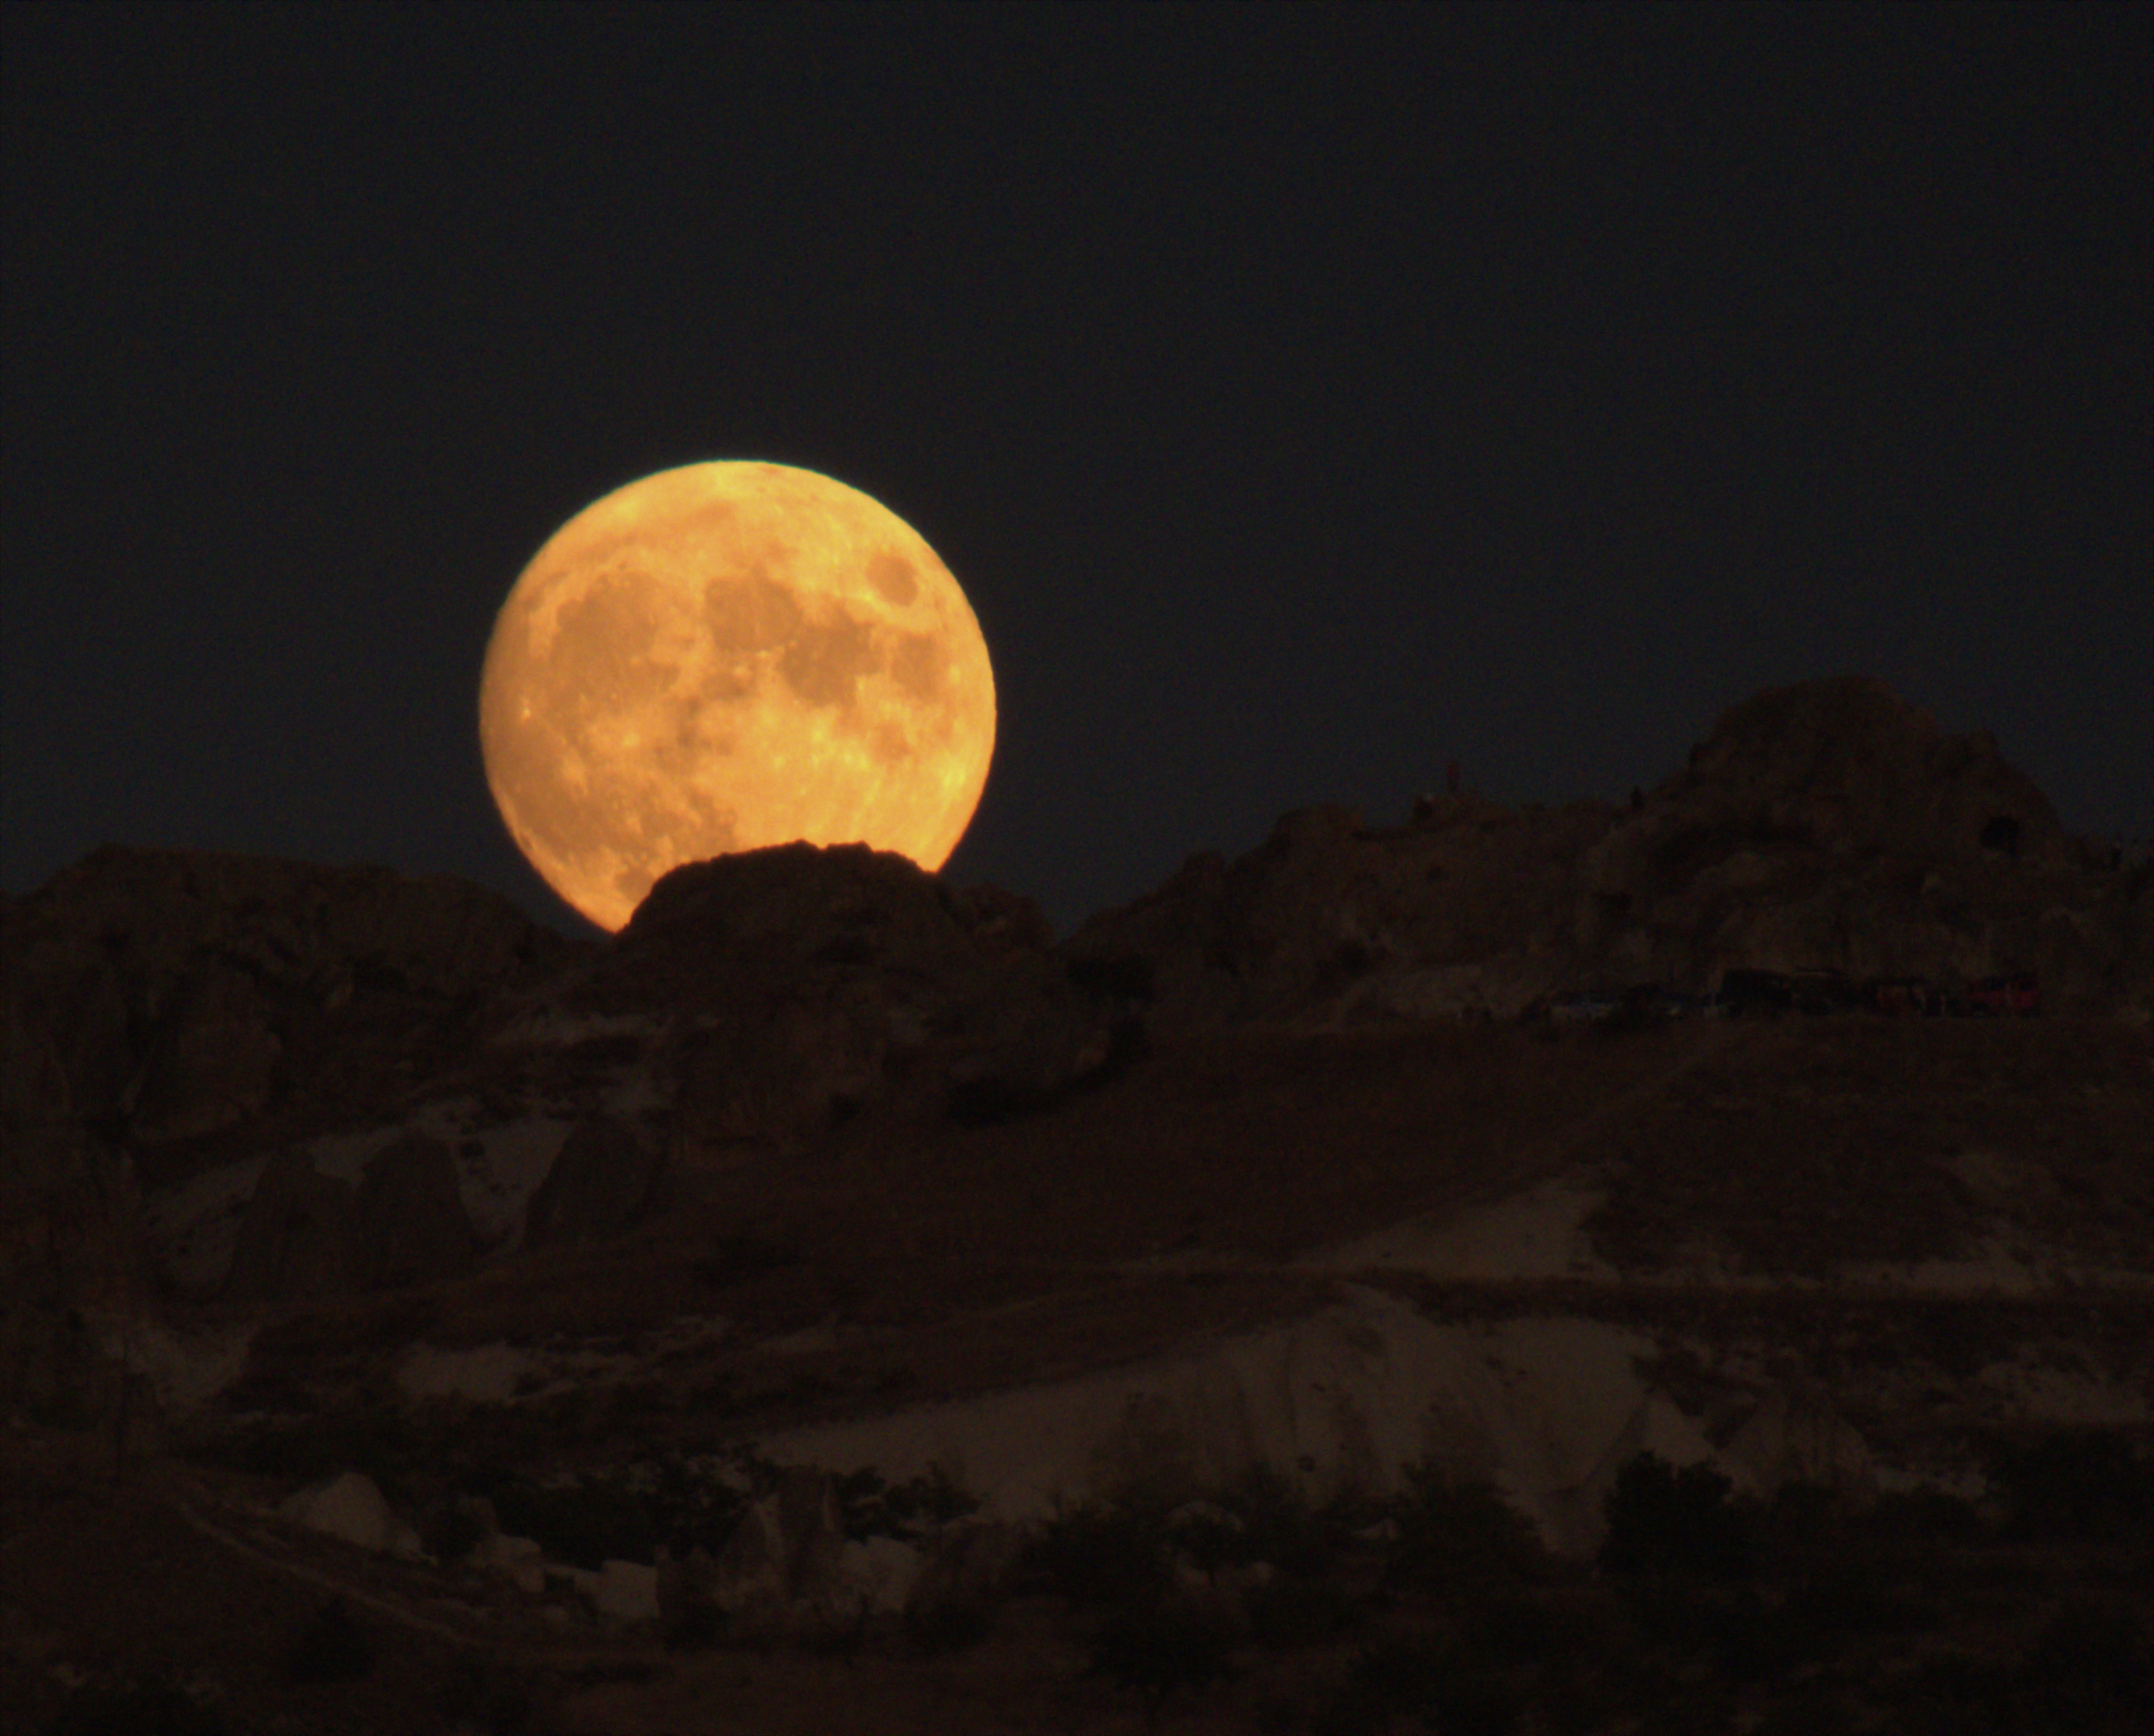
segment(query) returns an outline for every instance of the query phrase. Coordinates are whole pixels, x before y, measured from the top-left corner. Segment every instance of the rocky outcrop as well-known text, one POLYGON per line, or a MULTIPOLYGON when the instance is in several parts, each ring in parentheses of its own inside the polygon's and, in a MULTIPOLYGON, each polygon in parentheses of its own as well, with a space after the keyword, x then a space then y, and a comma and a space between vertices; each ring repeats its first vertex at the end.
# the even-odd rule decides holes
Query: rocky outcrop
POLYGON ((534 1248, 606 1240, 625 1233, 641 1220, 653 1198, 664 1168, 662 1155, 630 1126, 611 1116, 596 1115, 575 1126, 564 1141, 547 1176, 527 1206, 523 1246, 534 1248))
POLYGON ((227 1301, 249 1304, 322 1299, 350 1294, 355 1288, 359 1268, 354 1189, 348 1182, 319 1172, 304 1151, 292 1149, 277 1154, 263 1172, 242 1218, 231 1269, 223 1292, 227 1301))
POLYGON ((999 1587, 1014 1565, 1020 1538, 1013 1527, 957 1524, 942 1528, 922 1545, 885 1534, 849 1539, 840 1524, 834 1480, 825 1470, 802 1464, 779 1472, 775 1488, 747 1508, 715 1558, 698 1548, 681 1558, 660 1550, 654 1588, 660 1620, 674 1634, 708 1633, 722 1620, 738 1635, 855 1630, 865 1620, 981 1600, 999 1587))
POLYGON ((610 949, 558 987, 563 1014, 584 1019, 639 1015, 654 1019, 674 1105, 675 1146, 704 1153, 742 1149, 801 1150, 879 1099, 932 1054, 939 1065, 983 1046, 1003 1046, 1059 977, 1049 953, 1049 930, 1031 902, 990 888, 953 889, 902 857, 854 845, 823 850, 797 844, 687 865, 662 878, 610 949))
POLYGON ((870 1465, 894 1479, 959 1463, 990 1521, 1027 1523, 1048 1516, 1057 1498, 1113 1498, 1133 1488, 1166 1499, 1196 1499, 1229 1486, 1253 1465, 1297 1466, 1313 1497, 1395 1491, 1408 1463, 1436 1463, 1458 1475, 1495 1479, 1556 1549, 1583 1554, 1598 1541, 1601 1502, 1617 1466, 1642 1450, 1687 1464, 1713 1454, 1702 1428, 1638 1371, 1657 1347, 1645 1334, 1585 1319, 1524 1318, 1469 1325, 1434 1320, 1393 1295, 1350 1285, 1341 1303, 1304 1320, 1192 1346, 1156 1361, 946 1405, 795 1431, 766 1438, 763 1448, 786 1459, 845 1469, 870 1465))
POLYGON ((10 1024, 27 1032, 35 1063, 64 1080, 69 1118, 137 1147, 217 1131, 255 1117, 283 1091, 355 1099, 372 1095, 441 1014, 570 949, 497 895, 455 881, 230 855, 107 846, 10 906, 0 927, 0 991, 10 1024))
POLYGON ((409 1133, 393 1140, 365 1163, 357 1186, 320 1172, 304 1147, 280 1151, 264 1168, 244 1209, 223 1294, 226 1301, 255 1304, 315 1300, 439 1281, 471 1269, 478 1250, 461 1197, 452 1156, 444 1143, 419 1133, 409 1133))
POLYGON ((1849 677, 1771 691, 1732 708, 1683 769, 1621 820, 1580 863, 1579 928, 1627 977, 1702 987, 1723 968, 1838 969, 1854 978, 1920 976, 1951 985, 1998 973, 2038 973, 2054 1010, 2100 1011, 2131 1004, 2146 991, 2121 943, 2117 876, 2100 872, 2066 835, 2041 791, 2003 759, 1988 735, 1954 736, 1876 682, 1849 677))
POLYGON ((778 1623, 832 1613, 840 1594, 845 1543, 831 1476, 813 1466, 795 1466, 781 1473, 775 1490, 751 1504, 716 1559, 710 1593, 717 1608, 731 1617, 757 1622, 778 1623))
POLYGON ((395 1513, 375 1483, 363 1473, 347 1471, 331 1479, 307 1488, 281 1504, 279 1516, 309 1529, 335 1538, 365 1550, 415 1560, 421 1553, 418 1534, 395 1513))
POLYGON ((2062 861, 2068 844, 2054 809, 2034 783, 2004 761, 1988 733, 1951 736, 1927 715, 1874 680, 1845 677, 1769 690, 1730 709, 1684 769, 1655 793, 1656 801, 1677 825, 1659 830, 1703 830, 1701 846, 1729 836, 1796 842, 1840 857, 1880 853, 1965 861, 1986 855, 2029 861, 2062 861))
POLYGON ((1059 946, 1030 901, 991 887, 957 888, 888 853, 795 845, 688 865, 666 876, 611 942, 574 943, 536 927, 494 894, 445 881, 195 852, 101 850, 28 898, 0 901, 0 1243, 7 1251, 13 1366, 79 1371, 7 1377, 48 1394, 90 1378, 64 1324, 131 1277, 129 1187, 188 1206, 156 1218, 164 1252, 188 1235, 186 1288, 258 1305, 451 1279, 479 1258, 620 1236, 653 1211, 711 1195, 738 1162, 814 1151, 880 1110, 977 1126, 1049 1112, 1074 1092, 1110 1085, 1175 1031, 1241 1021, 1336 1026, 1513 1018, 1565 989, 1657 984, 1698 993, 1739 967, 1959 982, 2032 970, 2048 1011, 2154 1016, 2154 871, 2084 851, 1987 737, 1953 735, 1873 682, 1840 679, 1774 691, 1732 708, 1677 774, 1628 804, 1509 808, 1467 793, 1422 799, 1407 824, 1379 828, 1336 806, 1295 811, 1240 859, 1202 854, 1146 898, 1097 917, 1059 946), (401 1126, 425 1131, 350 1168, 350 1154, 401 1126))
POLYGON ((477 1243, 462 1203, 453 1157, 446 1144, 422 1134, 412 1133, 399 1137, 366 1162, 353 1205, 352 1276, 355 1289, 370 1291, 439 1281, 467 1271, 477 1259, 477 1243))
POLYGON ((1408 826, 1371 829, 1343 808, 1289 814, 1258 850, 1235 862, 1200 855, 1154 894, 1089 922, 1062 949, 1066 959, 1144 978, 1151 985, 1150 1016, 1162 1026, 1241 1019, 1315 1021, 1509 1016, 1562 988, 1655 984, 1702 993, 1728 968, 1840 971, 1855 978, 1924 976, 1948 987, 1989 975, 2035 972, 2054 1010, 2154 1012, 2147 877, 2112 868, 2067 838, 2046 798, 1982 735, 1952 736, 1876 682, 1850 677, 1770 691, 1733 708, 1682 771, 1625 809, 1595 803, 1513 810, 1467 794, 1423 799, 1408 826))
POLYGON ((248 970, 202 961, 173 988, 166 1014, 156 1027, 132 1084, 133 1107, 128 1117, 128 1134, 137 1141, 153 1143, 218 1130, 258 1113, 268 1103, 283 1045, 261 983, 248 970))
POLYGON ((1230 865, 1214 854, 1195 857, 1158 892, 1088 923, 1061 949, 1074 968, 1110 969, 1150 983, 1150 1015, 1163 1027, 1197 1025, 1220 1019, 1391 1016, 1513 1011, 1575 965, 1576 948, 1566 931, 1577 857, 1605 835, 1616 810, 1599 804, 1517 810, 1465 795, 1428 802, 1409 827, 1370 829, 1350 809, 1329 806, 1289 813, 1258 850, 1230 865))
POLYGON ((1014 1008, 1008 1030, 985 1038, 949 1063, 949 1112, 953 1119, 971 1126, 1008 1120, 1046 1110, 1073 1091, 1105 1083, 1141 1055, 1146 1045, 1141 1020, 1136 1011, 1067 983, 1054 983, 1014 1008))
POLYGON ((125 1158, 76 1126, 49 1123, 14 1129, 0 1145, 0 1418, 19 1415, 53 1426, 84 1429, 116 1420, 128 1400, 127 1376, 98 1322, 132 1309, 139 1282, 135 1243, 139 1208, 131 1170, 125 1158))

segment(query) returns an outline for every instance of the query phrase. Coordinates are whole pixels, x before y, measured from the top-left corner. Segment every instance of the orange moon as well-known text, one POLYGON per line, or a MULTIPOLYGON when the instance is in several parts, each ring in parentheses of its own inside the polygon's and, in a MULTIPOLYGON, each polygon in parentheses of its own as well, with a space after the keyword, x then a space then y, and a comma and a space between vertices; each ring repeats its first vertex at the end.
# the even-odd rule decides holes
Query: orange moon
POLYGON ((492 632, 480 688, 480 734, 487 781, 509 831, 533 867, 565 901, 604 929, 619 929, 659 876, 681 863, 802 839, 819 845, 861 841, 937 870, 962 838, 982 794, 993 747, 997 710, 988 648, 957 580, 919 534, 877 501, 818 472, 768 463, 724 462, 672 468, 627 485, 581 511, 546 543, 511 590, 492 632))

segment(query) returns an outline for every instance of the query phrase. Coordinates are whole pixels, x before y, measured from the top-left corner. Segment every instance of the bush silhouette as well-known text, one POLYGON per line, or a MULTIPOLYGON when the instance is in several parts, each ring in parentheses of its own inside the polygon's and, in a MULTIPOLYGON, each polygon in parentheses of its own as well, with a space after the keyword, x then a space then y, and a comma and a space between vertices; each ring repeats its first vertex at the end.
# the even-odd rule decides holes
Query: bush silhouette
POLYGON ((309 1684, 337 1684, 361 1679, 371 1673, 375 1663, 375 1648, 341 1598, 332 1598, 304 1628, 287 1657, 287 1672, 294 1682, 309 1684))
POLYGON ((1250 1591, 1243 1601, 1252 1641, 1264 1651, 1286 1651, 1325 1645, 1366 1626, 1370 1616, 1369 1601, 1332 1584, 1286 1577, 1250 1591))
POLYGON ((1519 1728, 1522 1698, 1515 1683, 1467 1656, 1455 1640, 1447 1636, 1413 1636, 1388 1640, 1365 1652, 1356 1663, 1344 1696, 1324 1723, 1330 1730, 1381 1732, 1393 1729, 1402 1715, 1450 1736, 1509 1736, 1519 1728))
POLYGON ((656 1528, 646 1498, 616 1478, 590 1478, 575 1483, 557 1487, 513 1482, 497 1488, 493 1497, 503 1530, 536 1539, 548 1558, 595 1571, 608 1559, 651 1564, 655 1558, 656 1528))
POLYGON ((1753 1570, 1755 1551, 1748 1514, 1730 1500, 1733 1486, 1728 1478, 1703 1463, 1679 1469, 1656 1455, 1643 1453, 1622 1467, 1605 1503, 1609 1530, 1597 1557, 1604 1571, 1620 1575, 1728 1580, 1746 1577, 1753 1570))
POLYGON ((2059 1432, 2032 1443, 2001 1449, 1993 1458, 1993 1479, 2009 1513, 2011 1530, 2022 1537, 2111 1540, 2143 1546, 2154 1542, 2154 1458, 2141 1458, 2124 1432, 2113 1429, 2085 1429, 2059 1432))
POLYGON ((1147 1601, 1163 1594, 1167 1578, 1166 1550, 1167 1534, 1165 1515, 1154 1510, 1084 1501, 1061 1509, 1043 1525, 1026 1550, 1026 1565, 1054 1590, 1074 1604, 1096 1606, 1147 1601))
POLYGON ((1387 1582, 1396 1586, 1428 1590, 1481 1592, 1515 1586, 1540 1577, 1547 1565, 1546 1553, 1531 1522, 1487 1483, 1456 1479, 1430 1466, 1406 1466, 1407 1490, 1390 1504, 1388 1513, 1400 1534, 1385 1570, 1387 1582))
POLYGON ((1145 1701, 1148 1725, 1154 1724, 1165 1702, 1181 1687, 1199 1690, 1228 1677, 1232 1639, 1219 1621, 1178 1604, 1169 1602, 1131 1606, 1110 1615, 1095 1636, 1088 1673, 1106 1677, 1119 1687, 1136 1691, 1145 1701))
POLYGON ((916 1542, 923 1534, 977 1512, 981 1505, 945 1468, 937 1463, 926 1473, 894 1485, 870 1467, 837 1477, 834 1486, 843 1528, 848 1538, 862 1541, 875 1534, 916 1542))
POLYGON ((225 1736, 227 1726, 216 1708, 202 1704, 175 1684, 161 1679, 145 1679, 124 1685, 85 1686, 76 1690, 49 1728, 50 1736, 225 1736))

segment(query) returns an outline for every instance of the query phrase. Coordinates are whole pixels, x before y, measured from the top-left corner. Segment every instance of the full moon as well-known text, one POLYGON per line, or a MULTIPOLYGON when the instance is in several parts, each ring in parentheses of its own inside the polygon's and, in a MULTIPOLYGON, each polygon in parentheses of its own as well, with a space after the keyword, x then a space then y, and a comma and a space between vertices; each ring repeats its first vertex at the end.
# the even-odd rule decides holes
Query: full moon
POLYGON ((564 900, 604 929, 620 928, 659 876, 683 862, 801 840, 820 845, 862 841, 937 870, 964 834, 984 787, 997 723, 993 674, 977 621, 957 582, 920 534, 873 498, 816 472, 760 462, 706 462, 666 471, 625 486, 584 509, 547 542, 518 580, 498 615, 485 659, 480 695, 481 741, 488 783, 509 831, 533 867, 564 900))

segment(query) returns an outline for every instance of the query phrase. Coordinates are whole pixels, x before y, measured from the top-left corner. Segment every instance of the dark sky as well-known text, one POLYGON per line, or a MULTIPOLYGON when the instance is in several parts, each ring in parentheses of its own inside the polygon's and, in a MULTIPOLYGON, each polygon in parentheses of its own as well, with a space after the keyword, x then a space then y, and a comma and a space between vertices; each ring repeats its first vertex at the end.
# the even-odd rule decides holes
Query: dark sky
POLYGON ((1619 796, 1671 773, 1724 707, 1764 686, 1845 671, 1879 675, 1954 729, 1988 728, 2079 830, 2154 835, 2154 391, 2149 375, 2153 12, 2143 6, 1196 8, 629 9, 7 7, 2 886, 20 893, 104 840, 237 850, 468 876, 572 926, 514 851, 487 797, 476 738, 476 682, 494 610, 539 544, 593 498, 649 471, 712 457, 760 457, 820 469, 877 497, 920 528, 967 589, 996 661, 1001 734, 985 800, 949 871, 1033 893, 1062 927, 1156 884, 1196 849, 1247 850, 1287 808, 1336 799, 1392 823, 1457 759, 1470 786, 1509 801, 1619 796))

